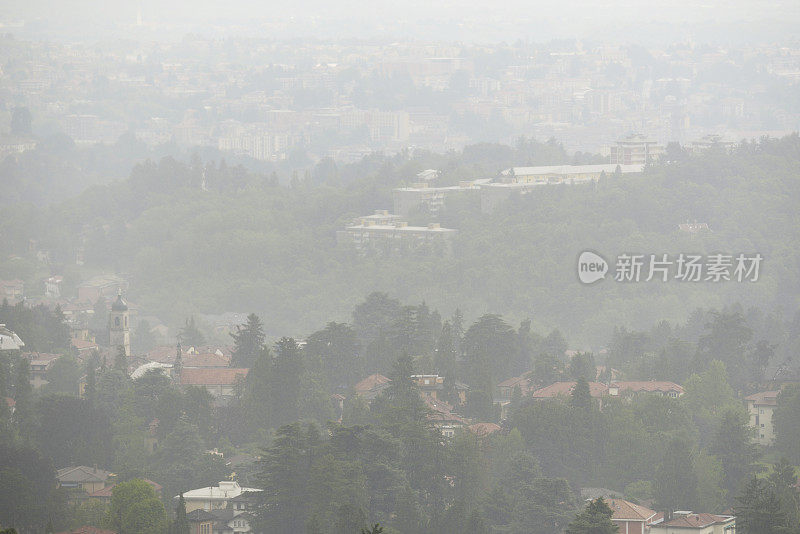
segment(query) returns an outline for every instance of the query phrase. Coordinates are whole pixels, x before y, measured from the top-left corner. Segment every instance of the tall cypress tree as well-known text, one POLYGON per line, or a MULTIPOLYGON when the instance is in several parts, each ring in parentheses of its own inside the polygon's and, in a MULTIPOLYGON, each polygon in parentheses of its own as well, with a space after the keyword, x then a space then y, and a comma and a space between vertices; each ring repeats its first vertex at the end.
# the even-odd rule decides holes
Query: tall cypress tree
POLYGON ((190 526, 187 517, 185 501, 183 494, 181 492, 176 509, 175 519, 173 521, 170 525, 170 534, 189 534, 190 530, 190 526))
POLYGON ((263 349, 265 340, 265 335, 263 331, 263 325, 259 317, 256 314, 252 313, 247 316, 247 322, 243 325, 239 325, 236 332, 230 334, 234 341, 234 348, 232 358, 232 365, 235 367, 244 367, 248 368, 252 367, 256 359, 263 349))

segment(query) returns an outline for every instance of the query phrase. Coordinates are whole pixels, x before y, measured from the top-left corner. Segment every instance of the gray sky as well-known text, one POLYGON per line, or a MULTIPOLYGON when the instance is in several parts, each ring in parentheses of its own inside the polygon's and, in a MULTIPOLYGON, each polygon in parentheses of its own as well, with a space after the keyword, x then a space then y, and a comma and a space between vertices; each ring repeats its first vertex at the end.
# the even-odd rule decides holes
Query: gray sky
POLYGON ((190 31, 211 36, 247 35, 283 38, 299 37, 340 38, 389 38, 440 41, 486 42, 525 40, 545 41, 557 38, 576 38, 585 40, 652 43, 691 40, 701 43, 763 43, 798 39, 800 24, 800 3, 795 0, 756 1, 634 0, 613 0, 601 3, 584 0, 556 1, 532 1, 514 0, 501 3, 409 0, 402 2, 381 0, 367 4, 351 0, 341 1, 304 0, 297 2, 257 2, 249 0, 212 1, 208 0, 143 0, 139 1, 101 0, 4 0, 0 20, 4 24, 24 22, 24 26, 13 26, 11 31, 25 37, 56 39, 127 37, 179 38, 190 31), (141 8, 144 28, 136 28, 137 14, 141 8))

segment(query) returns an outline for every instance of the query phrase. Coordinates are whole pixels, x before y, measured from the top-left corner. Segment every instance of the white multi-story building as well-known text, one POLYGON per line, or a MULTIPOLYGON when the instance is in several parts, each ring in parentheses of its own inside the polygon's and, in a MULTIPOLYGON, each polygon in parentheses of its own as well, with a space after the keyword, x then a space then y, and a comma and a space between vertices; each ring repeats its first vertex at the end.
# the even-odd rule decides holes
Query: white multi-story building
POLYGON ((749 424, 756 432, 753 440, 762 445, 769 445, 773 443, 775 436, 773 421, 773 414, 774 410, 777 406, 777 399, 780 393, 779 391, 766 391, 753 394, 745 398, 750 419, 749 424))

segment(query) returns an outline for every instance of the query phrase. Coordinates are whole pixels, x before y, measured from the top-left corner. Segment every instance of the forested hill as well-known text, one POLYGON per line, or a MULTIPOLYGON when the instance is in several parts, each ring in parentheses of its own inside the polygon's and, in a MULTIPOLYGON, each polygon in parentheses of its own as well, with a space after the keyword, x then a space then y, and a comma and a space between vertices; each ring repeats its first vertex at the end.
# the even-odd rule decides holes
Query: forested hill
MULTIPOLYGON (((0 278, 22 277, 35 292, 46 274, 64 274, 68 286, 96 272, 123 272, 131 277, 130 297, 149 312, 175 324, 193 312, 254 311, 263 317, 268 334, 307 334, 334 317, 344 321, 355 304, 371 291, 384 291, 406 302, 424 301, 446 314, 459 307, 473 313, 502 312, 512 323, 528 317, 540 332, 557 326, 573 341, 595 346, 608 340, 609 325, 647 326, 660 319, 683 320, 697 307, 718 307, 734 302, 781 310, 790 317, 798 308, 800 283, 793 274, 800 264, 800 138, 796 136, 741 145, 733 154, 715 153, 691 155, 672 149, 667 161, 636 175, 609 175, 595 185, 551 185, 510 199, 491 214, 481 213, 478 202, 450 201, 439 218, 443 226, 459 229, 451 256, 413 254, 362 257, 336 246, 336 232, 356 216, 391 207, 391 188, 414 180, 415 173, 426 168, 443 168, 442 184, 494 175, 507 166, 594 161, 582 154, 570 159, 558 144, 526 142, 515 148, 487 145, 466 148, 463 153, 371 156, 356 164, 338 167, 326 159, 305 174, 301 172, 283 185, 276 174, 253 174, 240 167, 194 161, 188 165, 169 158, 137 165, 127 180, 88 189, 79 196, 45 208, 6 203, 0 210, 0 278), (587 248, 598 252, 612 263, 618 254, 759 253, 764 257, 757 282, 614 282, 612 274, 592 286, 581 285, 576 275, 576 256, 587 248), (37 263, 29 246, 31 238, 52 257, 50 268, 37 263), (678 224, 696 220, 710 229, 694 233, 678 231, 678 224), (85 266, 73 265, 77 248, 84 247, 85 266)), ((417 213, 411 222, 427 222, 425 213, 417 213)))

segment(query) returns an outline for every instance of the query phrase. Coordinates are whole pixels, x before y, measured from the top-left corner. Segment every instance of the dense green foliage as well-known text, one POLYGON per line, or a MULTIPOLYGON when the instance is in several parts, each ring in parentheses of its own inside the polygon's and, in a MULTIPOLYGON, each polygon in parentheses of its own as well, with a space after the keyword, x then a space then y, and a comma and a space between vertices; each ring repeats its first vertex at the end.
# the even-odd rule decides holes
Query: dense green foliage
MULTIPOLYGON (((447 204, 441 222, 460 228, 453 256, 359 257, 335 246, 333 233, 351 217, 388 205, 391 189, 424 167, 444 167, 443 183, 485 175, 510 164, 555 162, 566 156, 558 145, 526 142, 515 148, 477 145, 457 154, 377 157, 284 185, 241 168, 164 160, 137 166, 128 180, 86 191, 82 196, 45 209, 17 205, 2 208, 0 242, 19 257, 0 260, 0 276, 37 281, 43 270, 26 250, 33 237, 74 280, 98 270, 131 270, 134 298, 179 326, 181 343, 196 346, 212 335, 192 314, 245 307, 255 310, 233 335, 234 365, 250 368, 229 402, 217 406, 207 390, 179 386, 156 370, 131 380, 125 358, 113 349, 102 363, 97 355, 80 362, 70 353, 68 331, 59 309, 2 304, 0 320, 19 333, 30 350, 61 353, 42 391, 31 390, 28 361, 15 352, 0 355, 0 397, 13 397, 15 412, 0 402, 0 482, 0 522, 38 532, 50 520, 111 526, 124 533, 163 531, 169 527, 163 502, 149 496, 118 501, 117 510, 84 503, 64 514, 63 494, 54 491, 53 467, 98 464, 114 471, 123 482, 146 477, 162 484, 164 501, 186 490, 219 483, 233 474, 218 453, 262 455, 255 481, 266 489, 257 520, 268 532, 352 533, 380 522, 386 532, 551 533, 567 529, 606 528, 605 511, 597 501, 581 512, 577 487, 604 487, 667 511, 684 508, 720 513, 735 504, 745 518, 744 529, 797 527, 797 497, 787 491, 793 467, 779 462, 768 479, 751 482, 761 463, 775 461, 754 445, 740 397, 795 376, 800 339, 795 225, 800 140, 796 136, 742 146, 733 154, 684 155, 635 177, 607 177, 594 187, 552 187, 511 199, 493 214, 483 214, 469 202, 447 204), (581 287, 574 278, 574 256, 585 247, 610 256, 618 252, 761 251, 767 264, 757 284, 604 283, 581 287), (434 427, 411 374, 436 373, 445 377, 440 396, 471 422, 501 422, 501 430, 482 437, 462 429, 446 439, 434 427), (613 372, 629 380, 671 380, 686 386, 681 399, 643 395, 628 399, 592 398, 590 381, 611 381, 613 372), (569 396, 538 402, 513 390, 505 421, 500 421, 497 383, 522 374, 534 388, 558 381, 578 381, 569 396), (392 382, 371 404, 353 393, 355 383, 373 373, 386 374, 392 382), (687 235, 674 228, 688 217, 708 221, 714 232, 687 235), (70 266, 77 244, 86 245, 87 266, 70 266), (568 348, 605 345, 608 351, 565 353, 568 348), (761 510, 771 510, 775 525, 762 526, 761 510), (346 395, 341 415, 329 396, 346 395), (79 378, 86 375, 85 397, 77 397, 79 378), (206 170, 207 192, 197 181, 206 170), (19 500, 35 492, 39 501, 19 500)), ((800 392, 788 387, 780 395, 775 415, 776 449, 793 463, 800 463, 800 392)), ((182 519, 170 528, 185 532, 182 519)))
POLYGON ((796 309, 800 290, 790 266, 798 264, 794 217, 799 194, 800 140, 796 135, 742 146, 733 154, 682 155, 676 160, 649 168, 643 175, 610 176, 594 186, 558 186, 537 188, 536 193, 515 197, 490 214, 481 213, 477 203, 454 202, 440 217, 443 225, 459 229, 452 256, 360 257, 336 245, 334 232, 356 216, 391 206, 390 189, 412 179, 423 168, 442 168, 442 184, 473 177, 490 177, 510 165, 564 163, 570 159, 558 145, 525 141, 515 148, 490 145, 467 147, 462 153, 371 156, 360 163, 344 166, 317 182, 314 172, 285 186, 241 168, 166 159, 137 165, 125 181, 89 190, 46 210, 19 204, 2 207, 0 245, 19 258, 0 262, 0 277, 21 277, 37 288, 41 271, 27 249, 33 238, 71 278, 99 270, 129 272, 137 281, 130 296, 174 325, 193 312, 251 309, 263 318, 267 335, 299 334, 332 319, 341 320, 359 296, 378 288, 410 301, 423 301, 449 314, 458 306, 478 316, 489 310, 501 310, 515 321, 530 315, 537 329, 557 327, 587 346, 603 343, 609 323, 641 328, 663 319, 682 320, 695 307, 720 307, 738 300, 769 308, 796 309), (758 283, 689 284, 676 281, 624 284, 607 281, 588 288, 578 283, 574 274, 576 254, 589 247, 612 259, 619 253, 759 252, 765 257, 758 283), (712 231, 689 235, 676 229, 689 218, 708 223, 712 231), (73 262, 78 246, 84 246, 86 265, 77 272, 73 262), (204 170, 209 191, 199 189, 204 170))

